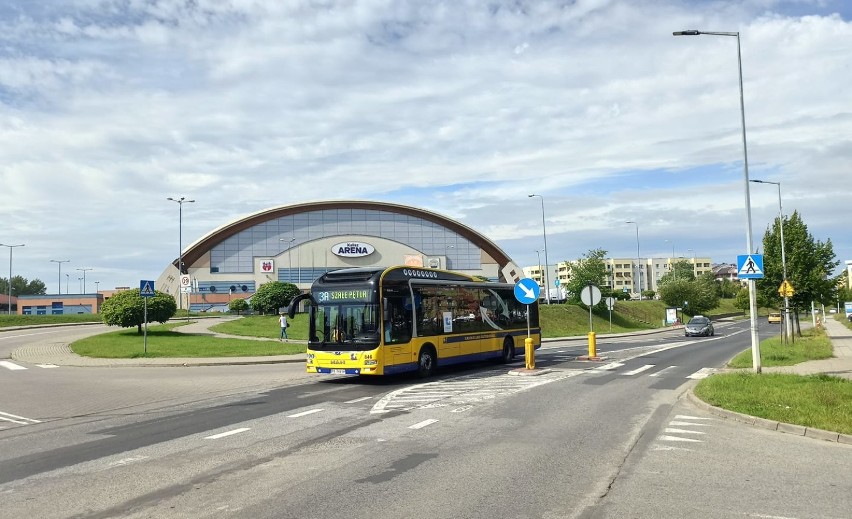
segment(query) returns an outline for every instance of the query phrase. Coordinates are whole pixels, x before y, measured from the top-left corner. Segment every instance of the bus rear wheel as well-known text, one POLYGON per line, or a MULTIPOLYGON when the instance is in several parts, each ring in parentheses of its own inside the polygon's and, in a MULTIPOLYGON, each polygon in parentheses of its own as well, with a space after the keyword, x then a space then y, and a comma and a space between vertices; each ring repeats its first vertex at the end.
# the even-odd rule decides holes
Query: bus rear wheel
POLYGON ((434 374, 437 366, 437 357, 434 349, 429 346, 425 346, 420 350, 418 358, 418 366, 417 373, 419 378, 425 378, 434 374))
POLYGON ((512 361, 514 357, 514 346, 513 341, 511 337, 506 337, 504 341, 502 353, 500 359, 500 363, 508 363, 512 361))

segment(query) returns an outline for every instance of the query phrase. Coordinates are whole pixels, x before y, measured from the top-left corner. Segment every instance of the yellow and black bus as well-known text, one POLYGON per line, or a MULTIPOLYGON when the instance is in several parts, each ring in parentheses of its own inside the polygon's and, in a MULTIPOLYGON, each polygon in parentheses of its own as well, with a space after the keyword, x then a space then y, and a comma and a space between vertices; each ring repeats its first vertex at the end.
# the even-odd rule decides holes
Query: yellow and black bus
POLYGON ((481 281, 462 274, 441 270, 402 266, 384 268, 349 268, 327 272, 314 282, 309 293, 295 297, 288 310, 292 318, 302 300, 308 300, 309 324, 309 341, 307 349, 307 373, 359 375, 380 375, 414 372, 423 377, 433 374, 438 366, 488 359, 509 363, 516 355, 524 353, 524 340, 529 332, 537 349, 541 341, 537 303, 523 305, 514 298, 514 285, 481 281))

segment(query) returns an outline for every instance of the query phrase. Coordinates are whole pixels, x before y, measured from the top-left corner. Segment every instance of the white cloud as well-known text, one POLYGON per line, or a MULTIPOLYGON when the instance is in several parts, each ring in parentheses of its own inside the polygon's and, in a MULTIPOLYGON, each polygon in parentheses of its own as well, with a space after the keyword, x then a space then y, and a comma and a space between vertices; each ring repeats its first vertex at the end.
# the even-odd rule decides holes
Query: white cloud
MULTIPOLYGON (((132 284, 142 268, 154 276, 175 257, 176 217, 167 196, 195 197, 184 222, 184 245, 226 222, 265 207, 318 199, 362 198, 412 204, 452 216, 489 235, 521 263, 533 263, 541 226, 540 206, 525 197, 529 191, 546 195, 550 257, 571 258, 598 246, 629 256, 635 244, 624 219, 637 219, 647 251, 666 251, 665 238, 723 261, 742 251, 744 225, 739 97, 735 38, 671 36, 673 29, 741 31, 748 149, 752 174, 783 181, 786 211, 799 209, 815 238, 832 238, 840 260, 852 257, 842 216, 852 190, 847 180, 852 128, 847 89, 852 61, 852 23, 819 3, 720 0, 714 3, 597 1, 562 2, 341 2, 77 0, 63 5, 19 0, 0 15, 0 204, 8 216, 0 240, 28 242, 17 263, 25 277, 54 281, 49 257, 60 255, 103 273, 102 287, 132 284)), ((755 241, 778 211, 772 195, 752 188, 755 241)))

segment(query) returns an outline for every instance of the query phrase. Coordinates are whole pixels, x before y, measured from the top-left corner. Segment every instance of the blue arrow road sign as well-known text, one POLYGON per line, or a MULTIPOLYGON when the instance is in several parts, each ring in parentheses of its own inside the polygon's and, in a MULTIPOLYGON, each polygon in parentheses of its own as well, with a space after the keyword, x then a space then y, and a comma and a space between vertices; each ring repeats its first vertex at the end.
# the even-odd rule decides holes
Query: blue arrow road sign
POLYGON ((535 280, 528 278, 523 278, 517 282, 514 288, 514 294, 516 299, 523 304, 530 304, 538 300, 540 292, 540 288, 535 280))
POLYGON ((763 260, 763 255, 759 254, 752 254, 748 255, 737 255, 737 277, 740 279, 760 279, 764 277, 763 260))
POLYGON ((143 297, 152 297, 155 295, 154 288, 154 281, 150 280, 140 280, 140 295, 143 297))

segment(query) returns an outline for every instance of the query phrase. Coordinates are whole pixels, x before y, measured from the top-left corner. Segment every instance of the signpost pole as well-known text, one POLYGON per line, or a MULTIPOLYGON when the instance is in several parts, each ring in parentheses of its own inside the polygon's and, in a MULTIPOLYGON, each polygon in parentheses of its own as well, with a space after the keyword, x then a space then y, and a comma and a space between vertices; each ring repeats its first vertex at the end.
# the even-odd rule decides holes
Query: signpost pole
POLYGON ((526 369, 531 370, 535 369, 534 346, 531 335, 530 314, 529 305, 538 300, 540 293, 540 288, 536 282, 529 278, 523 278, 518 281, 514 288, 514 293, 516 300, 526 306, 527 330, 527 336, 524 341, 525 349, 525 357, 526 369))
POLYGON ((143 317, 144 323, 144 354, 147 355, 147 327, 148 329, 147 322, 148 322, 147 317, 147 297, 143 298, 144 302, 144 319, 143 317))

